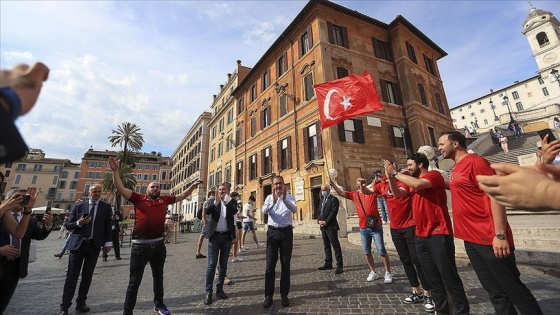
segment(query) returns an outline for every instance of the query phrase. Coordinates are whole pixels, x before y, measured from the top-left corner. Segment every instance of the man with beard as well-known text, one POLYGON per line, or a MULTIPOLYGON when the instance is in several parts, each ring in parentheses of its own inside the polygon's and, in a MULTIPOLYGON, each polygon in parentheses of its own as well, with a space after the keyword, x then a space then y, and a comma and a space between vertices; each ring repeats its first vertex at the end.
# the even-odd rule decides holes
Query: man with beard
POLYGON ((444 158, 454 159, 455 163, 449 181, 449 187, 452 197, 453 222, 456 237, 463 240, 466 252, 481 284, 488 293, 497 314, 517 314, 516 308, 523 314, 542 314, 540 307, 531 292, 520 279, 520 273, 516 266, 514 251, 513 235, 507 219, 505 208, 489 197, 479 187, 476 179, 476 175, 496 175, 487 160, 474 154, 469 154, 466 150, 466 139, 461 133, 451 131, 443 133, 439 139, 438 148, 444 158))
POLYGON ((127 288, 123 315, 131 315, 135 306, 139 287, 141 283, 146 264, 150 262, 153 278, 154 302, 155 306, 154 311, 161 315, 171 314, 163 302, 164 291, 163 286, 163 272, 166 255, 166 248, 164 244, 164 224, 168 205, 184 200, 202 181, 198 180, 193 183, 180 195, 160 196, 160 185, 156 182, 152 182, 148 185, 147 194, 139 194, 124 187, 122 180, 119 175, 119 166, 112 156, 108 161, 113 174, 113 182, 119 193, 126 199, 134 204, 135 216, 135 224, 132 236, 132 246, 131 250, 129 283, 127 288))
POLYGON ((429 161, 423 153, 414 153, 407 159, 407 166, 412 176, 405 175, 397 171, 397 167, 388 160, 384 160, 385 171, 389 176, 389 185, 396 198, 406 195, 398 189, 397 180, 409 185, 412 196, 412 205, 413 217, 416 223, 416 250, 422 268, 429 284, 437 314, 450 314, 446 290, 450 293, 455 314, 469 314, 470 306, 465 293, 462 281, 458 273, 455 260, 455 251, 452 226, 450 217, 447 207, 447 200, 444 177, 436 170, 428 171, 429 161))

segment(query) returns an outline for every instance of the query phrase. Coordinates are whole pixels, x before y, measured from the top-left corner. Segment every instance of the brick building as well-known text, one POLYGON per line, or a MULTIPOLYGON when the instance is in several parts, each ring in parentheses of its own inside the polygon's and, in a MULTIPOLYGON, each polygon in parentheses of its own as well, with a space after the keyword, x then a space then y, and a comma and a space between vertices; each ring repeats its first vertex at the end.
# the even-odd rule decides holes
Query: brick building
MULTIPOLYGON (((409 154, 422 145, 436 146, 436 138, 440 131, 453 129, 445 94, 436 61, 447 54, 442 49, 402 16, 397 16, 391 23, 387 24, 329 1, 311 0, 302 10, 249 72, 232 94, 236 99, 239 125, 235 185, 243 188, 241 193, 256 195, 258 208, 271 191, 271 177, 282 174, 291 193, 297 198, 298 213, 295 217, 299 224, 314 223, 317 215, 321 183, 328 183, 327 170, 334 167, 339 173, 337 182, 346 189, 353 189, 356 177, 372 177, 372 170, 381 168, 381 158, 396 161, 402 165, 405 161, 405 146, 409 154), (352 73, 361 74, 367 70, 373 78, 385 109, 365 116, 355 117, 321 132, 318 110, 313 85, 340 78, 352 73), (400 126, 404 127, 404 138, 400 126)), ((354 210, 352 205, 343 203, 349 215, 354 210)))

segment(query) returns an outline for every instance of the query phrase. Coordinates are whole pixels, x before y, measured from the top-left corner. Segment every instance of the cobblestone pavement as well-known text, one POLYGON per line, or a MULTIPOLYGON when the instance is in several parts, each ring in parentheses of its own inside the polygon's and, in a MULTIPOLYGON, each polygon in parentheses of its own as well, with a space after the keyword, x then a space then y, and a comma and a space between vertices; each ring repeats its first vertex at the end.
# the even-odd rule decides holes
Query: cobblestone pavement
MULTIPOLYGON (((399 302, 411 291, 403 270, 395 252, 390 252, 393 265, 394 284, 384 284, 382 278, 373 282, 365 282, 368 272, 360 247, 353 245, 342 239, 344 262, 344 274, 335 275, 334 270, 318 271, 317 267, 322 265, 324 257, 321 238, 317 239, 295 235, 291 278, 290 307, 282 307, 279 294, 279 272, 277 272, 276 293, 273 306, 269 309, 263 309, 265 258, 265 249, 256 249, 253 244, 249 250, 240 255, 245 261, 228 264, 228 274, 235 282, 223 288, 230 298, 226 300, 215 299, 211 306, 204 306, 204 279, 207 259, 195 259, 195 249, 199 234, 189 233, 178 235, 177 244, 167 244, 168 252, 165 269, 165 303, 174 314, 391 314, 426 314, 421 304, 406 305, 399 302)), ((20 281, 16 292, 5 314, 58 314, 68 257, 57 259, 52 256, 62 248, 63 242, 55 230, 47 240, 36 242, 38 260, 29 266, 29 277, 20 281)), ((121 314, 128 280, 128 268, 131 248, 126 244, 122 251, 123 260, 117 262, 111 252, 108 262, 98 261, 87 302, 91 308, 90 314, 121 314)), ((523 274, 522 279, 532 291, 546 314, 557 314, 560 307, 560 282, 558 278, 544 275, 523 274)), ((493 309, 484 290, 470 267, 461 266, 459 270, 470 302, 472 314, 493 314, 493 309)), ((139 293, 135 314, 153 314, 153 303, 151 270, 147 266, 139 293)), ((384 272, 380 259, 375 257, 377 270, 384 272)), ((259 241, 265 240, 264 232, 258 231, 259 241)), ((81 314, 72 307, 69 314, 81 314)), ((207 240, 205 240, 202 253, 206 254, 207 240)))

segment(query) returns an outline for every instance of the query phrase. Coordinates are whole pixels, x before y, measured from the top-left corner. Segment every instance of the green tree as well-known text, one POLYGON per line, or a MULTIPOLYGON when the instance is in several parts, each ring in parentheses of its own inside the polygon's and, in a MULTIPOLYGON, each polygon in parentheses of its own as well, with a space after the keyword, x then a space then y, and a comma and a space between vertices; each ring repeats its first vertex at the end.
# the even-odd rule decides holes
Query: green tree
POLYGON ((136 166, 134 154, 139 152, 142 148, 144 142, 143 135, 140 131, 140 127, 138 125, 128 122, 123 122, 116 130, 112 130, 112 135, 108 137, 108 138, 111 143, 112 147, 120 146, 121 150, 116 158, 120 161, 120 165, 126 164, 132 166, 133 169, 136 166))
MULTIPOLYGON (((120 211, 121 200, 121 196, 116 189, 115 185, 114 185, 112 172, 106 172, 103 177, 102 184, 103 191, 108 192, 115 201, 115 208, 120 211)), ((124 186, 130 190, 134 191, 137 183, 135 174, 131 166, 124 164, 119 167, 119 175, 122 180, 124 186)))

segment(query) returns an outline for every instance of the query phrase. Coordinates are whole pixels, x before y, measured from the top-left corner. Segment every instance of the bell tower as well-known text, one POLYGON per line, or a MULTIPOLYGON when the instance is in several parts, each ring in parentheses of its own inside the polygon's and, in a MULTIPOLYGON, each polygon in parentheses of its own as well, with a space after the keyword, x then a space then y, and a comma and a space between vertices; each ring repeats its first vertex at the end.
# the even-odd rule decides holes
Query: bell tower
POLYGON ((556 69, 560 68, 560 21, 550 12, 538 9, 531 5, 530 11, 523 24, 523 33, 527 38, 532 51, 532 54, 538 66, 537 73, 546 77, 550 73, 552 69, 556 69))

